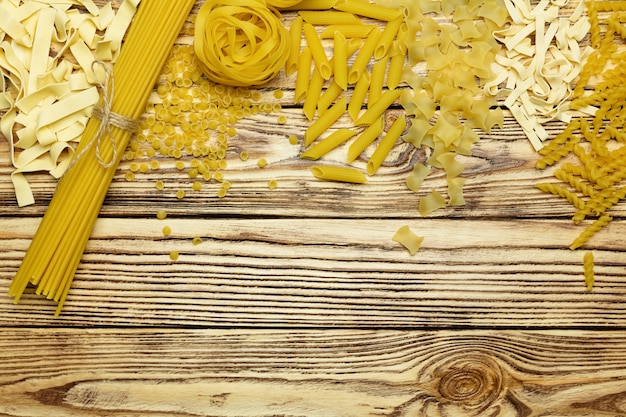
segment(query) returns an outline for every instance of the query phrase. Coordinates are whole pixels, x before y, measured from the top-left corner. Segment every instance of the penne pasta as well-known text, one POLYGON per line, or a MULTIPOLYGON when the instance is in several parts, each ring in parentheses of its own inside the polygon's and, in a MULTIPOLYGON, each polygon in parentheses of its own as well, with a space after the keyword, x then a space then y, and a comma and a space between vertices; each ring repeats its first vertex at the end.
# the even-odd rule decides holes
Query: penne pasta
POLYGON ((320 34, 320 38, 325 39, 329 39, 333 38, 335 33, 338 32, 342 33, 346 38, 366 38, 369 34, 376 26, 372 25, 358 24, 352 24, 350 25, 330 25, 324 28, 320 34))
POLYGON ((355 0, 338 0, 333 8, 342 11, 352 13, 356 15, 384 21, 391 21, 403 15, 399 9, 395 9, 363 1, 355 0))
POLYGON ((377 121, 373 123, 359 135, 356 139, 350 146, 348 150, 348 154, 347 159, 348 163, 353 162, 383 131, 384 127, 384 121, 381 116, 377 121))
POLYGON ((368 107, 372 106, 374 102, 375 103, 379 100, 382 94, 385 82, 385 75, 387 71, 387 65, 389 60, 387 56, 385 57, 375 62, 373 66, 372 66, 370 83, 368 97, 368 107))
POLYGON ((367 164, 367 172, 370 176, 375 174, 395 144, 397 140, 402 134, 406 126, 406 119, 404 114, 401 114, 394 122, 383 139, 380 142, 367 164))
POLYGON ((312 25, 326 26, 331 25, 358 25, 363 23, 358 17, 351 13, 346 12, 327 10, 329 11, 300 11, 299 14, 304 21, 312 25))
POLYGON ((312 56, 309 47, 305 46, 300 54, 298 58, 298 68, 296 78, 295 90, 294 95, 294 104, 300 102, 305 98, 309 84, 311 73, 312 56))
POLYGON ((402 92, 401 90, 396 89, 394 90, 388 90, 383 93, 378 101, 370 105, 364 114, 359 117, 354 123, 358 126, 370 125, 382 115, 391 105, 395 101, 399 98, 402 92))
POLYGON ((342 128, 337 130, 325 138, 321 140, 300 155, 302 159, 316 160, 322 157, 345 142, 356 134, 354 130, 342 128))
POLYGON ((386 84, 389 89, 394 89, 401 83, 405 65, 406 58, 406 54, 398 44, 399 43, 394 42, 390 54, 390 58, 389 67, 387 73, 387 80, 386 84))
POLYGON ((317 106, 318 100, 321 94, 324 82, 324 79, 317 69, 318 68, 314 68, 306 93, 305 101, 303 105, 303 111, 305 115, 309 120, 313 120, 317 106))
POLYGON ((327 10, 333 8, 337 1, 338 0, 302 0, 294 5, 282 8, 281 10, 295 10, 299 11, 304 10, 327 10))
POLYGON ((365 183, 367 180, 366 176, 360 171, 354 168, 331 166, 318 165, 311 168, 313 175, 317 178, 325 180, 334 181, 353 183, 365 183))
POLYGON ((356 84, 353 92, 352 97, 348 105, 348 112, 353 120, 357 120, 359 116, 361 110, 366 96, 369 89, 370 77, 368 73, 364 73, 356 84))
POLYGON ((308 127, 304 135, 304 145, 307 147, 342 116, 345 112, 346 108, 346 99, 343 95, 342 98, 330 108, 308 127))
POLYGON ((401 26, 403 22, 403 17, 401 16, 389 21, 382 32, 379 42, 375 49, 374 54, 374 59, 380 59, 386 55, 387 55, 390 48, 399 31, 401 26))
POLYGON ((348 74, 348 81, 350 84, 354 84, 360 79, 361 75, 365 72, 367 65, 372 57, 381 35, 381 30, 377 28, 374 28, 367 37, 352 66, 348 74))
POLYGON ((308 23, 304 23, 303 27, 306 40, 309 47, 315 64, 318 70, 324 79, 325 80, 329 80, 332 74, 332 69, 328 57, 327 57, 320 39, 314 27, 308 23))
POLYGON ((334 55, 333 59, 334 73, 334 81, 343 91, 347 90, 348 80, 348 62, 347 64, 348 56, 348 47, 345 35, 338 31, 334 33, 334 55))
POLYGON ((303 18, 299 16, 294 19, 289 29, 290 45, 289 54, 286 63, 285 67, 285 71, 286 75, 290 75, 294 73, 298 70, 298 63, 300 54, 300 50, 303 26, 303 18))
POLYGON ((361 49, 357 55, 348 74, 348 82, 351 84, 355 84, 360 78, 363 73, 364 73, 377 45, 381 35, 380 29, 374 27, 365 40, 361 49))
POLYGON ((344 89, 335 82, 332 82, 330 86, 326 89, 319 99, 317 105, 318 114, 322 115, 335 100, 344 90, 344 89))

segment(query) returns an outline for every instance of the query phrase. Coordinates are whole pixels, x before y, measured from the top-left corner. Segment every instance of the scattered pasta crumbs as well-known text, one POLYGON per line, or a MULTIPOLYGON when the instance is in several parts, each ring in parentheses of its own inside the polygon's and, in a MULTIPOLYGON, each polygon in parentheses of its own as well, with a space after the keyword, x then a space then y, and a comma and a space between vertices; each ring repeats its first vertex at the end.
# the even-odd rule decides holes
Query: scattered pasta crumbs
POLYGON ((173 251, 170 251, 169 256, 171 260, 176 261, 179 259, 179 252, 175 250, 171 250, 173 251))
POLYGON ((185 190, 181 189, 179 189, 176 193, 176 198, 181 199, 183 199, 186 195, 186 194, 185 190))
POLYGON ((272 190, 277 188, 278 187, 278 183, 277 180, 273 179, 272 179, 268 181, 268 188, 272 190))
POLYGON ((172 231, 170 226, 167 226, 167 225, 163 227, 162 232, 163 236, 170 236, 172 231))
POLYGON ((159 210, 156 215, 156 217, 160 220, 164 220, 167 216, 167 215, 166 211, 162 210, 159 210))
POLYGON ((257 161, 257 164, 259 168, 263 168, 267 166, 267 160, 264 158, 262 158, 257 161))
POLYGON ((161 180, 157 180, 155 183, 155 188, 158 190, 164 190, 165 186, 163 181, 161 180))
POLYGON ((203 241, 201 237, 197 236, 196 236, 192 238, 192 244, 194 245, 198 245, 202 243, 203 241))
POLYGON ((239 156, 242 161, 247 161, 249 157, 249 156, 248 152, 244 151, 241 151, 239 155, 239 156))
POLYGON ((135 174, 132 172, 130 171, 126 173, 125 176, 126 181, 133 181, 135 178, 135 174))
POLYGON ((297 145, 299 141, 297 136, 295 135, 290 135, 288 138, 289 143, 292 145, 297 145))

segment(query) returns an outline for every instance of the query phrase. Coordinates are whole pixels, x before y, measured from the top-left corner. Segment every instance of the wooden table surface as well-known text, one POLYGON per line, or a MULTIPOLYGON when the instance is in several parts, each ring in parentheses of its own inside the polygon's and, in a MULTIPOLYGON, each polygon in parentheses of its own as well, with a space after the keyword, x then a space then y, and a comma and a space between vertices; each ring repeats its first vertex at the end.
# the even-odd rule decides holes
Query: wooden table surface
MULTIPOLYGON (((505 112, 505 128, 481 134, 464 171, 466 206, 442 209, 423 219, 417 211, 418 195, 405 187, 405 178, 424 151, 399 142, 380 171, 363 186, 318 181, 310 173, 311 162, 299 158, 300 147, 288 144, 288 134, 301 135, 308 124, 299 107, 292 105, 293 79, 281 75, 262 91, 268 97, 275 88, 286 92, 280 102, 289 121, 284 127, 276 124, 276 115, 261 115, 241 120, 230 143, 225 174, 233 186, 223 199, 210 186, 179 201, 172 191, 158 192, 153 185, 157 178, 172 184, 188 184, 190 179, 163 156, 160 170, 125 181, 130 162, 122 162, 110 189, 61 316, 53 319, 54 304, 28 291, 17 306, 8 296, 0 297, 0 415, 5 416, 523 416, 626 416, 626 209, 622 203, 613 209, 615 220, 585 247, 596 255, 596 285, 590 293, 583 283, 583 252, 567 249, 581 229, 572 223, 570 204, 535 189, 535 184, 550 179, 553 172, 534 169, 538 156, 510 114, 505 112), (414 257, 390 238, 404 224, 426 238, 414 257), (172 235, 166 238, 160 233, 164 223, 172 227, 172 235), (165 222, 155 218, 158 209, 169 213, 165 222), (169 260, 170 250, 181 252, 178 261, 169 260), (242 149, 251 155, 247 162, 238 158, 242 149), (269 161, 264 169, 255 164, 260 157, 269 161), (202 236, 202 244, 192 245, 192 236, 202 236), (279 186, 272 191, 267 184, 274 178, 279 186)), ((0 137, 0 291, 6 293, 57 185, 47 174, 29 175, 37 204, 18 209, 13 192, 7 140, 0 137)), ((445 190, 445 173, 428 176, 422 190, 445 190)), ((552 137, 564 127, 557 122, 546 125, 552 137)), ((401 110, 389 110, 389 121, 401 110)), ((354 164, 363 169, 364 159, 354 164)))

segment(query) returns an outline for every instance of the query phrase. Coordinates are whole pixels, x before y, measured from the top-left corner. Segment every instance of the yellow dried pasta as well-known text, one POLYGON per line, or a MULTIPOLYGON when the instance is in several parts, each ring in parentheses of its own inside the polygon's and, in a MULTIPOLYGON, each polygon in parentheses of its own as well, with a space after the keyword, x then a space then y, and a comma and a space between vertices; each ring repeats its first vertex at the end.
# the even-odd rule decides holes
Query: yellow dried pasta
POLYGON ((200 9, 196 19, 194 37, 194 48, 204 73, 211 81, 232 86, 256 86, 265 84, 276 76, 284 66, 290 54, 289 33, 280 20, 279 14, 271 9, 261 0, 251 0, 243 4, 235 0, 208 0, 200 9))
POLYGON ((391 239, 399 243, 407 249, 412 256, 416 254, 420 248, 423 241, 425 237, 416 235, 409 227, 405 225, 399 228, 391 239))
MULTIPOLYGON (((563 131, 541 149, 542 158, 537 161, 536 168, 543 169, 552 165, 558 165, 553 174, 560 184, 536 184, 540 190, 566 198, 576 210, 571 220, 576 224, 591 221, 572 243, 569 248, 573 250, 580 248, 612 220, 610 209, 626 198, 626 171, 624 167, 626 147, 622 133, 625 123, 622 107, 626 97, 626 90, 622 84, 626 78, 620 69, 626 65, 626 56, 614 53, 616 40, 616 27, 605 22, 620 20, 619 12, 603 15, 604 21, 600 19, 597 5, 604 2, 586 2, 590 18, 592 43, 596 48, 587 57, 583 64, 579 79, 573 93, 576 98, 571 103, 572 108, 592 116, 591 122, 585 117, 577 117, 571 120, 563 131), (598 80, 593 87, 588 82, 593 79, 598 80), (567 156, 567 162, 561 161, 567 156)), ((623 6, 613 1, 610 7, 620 10, 623 6)))
POLYGON ((119 54, 119 45, 135 12, 139 0, 125 0, 116 14, 108 4, 99 9, 92 1, 58 0, 55 5, 48 3, 23 2, 19 1, 0 2, 0 26, 4 47, 0 49, 0 68, 3 74, 0 78, 0 108, 6 111, 1 120, 0 127, 10 146, 10 155, 14 168, 11 177, 14 185, 18 206, 34 204, 34 198, 26 176, 30 172, 47 171, 55 178, 59 178, 65 173, 74 152, 75 143, 79 141, 92 109, 99 97, 96 90, 97 79, 92 67, 93 61, 114 62, 119 54), (87 5, 85 13, 78 10, 87 5), (96 28, 104 32, 97 33, 96 28))
POLYGON ((348 167, 341 167, 326 165, 317 165, 310 168, 316 178, 330 181, 334 181, 361 184, 367 182, 366 176, 360 171, 354 168, 348 167))

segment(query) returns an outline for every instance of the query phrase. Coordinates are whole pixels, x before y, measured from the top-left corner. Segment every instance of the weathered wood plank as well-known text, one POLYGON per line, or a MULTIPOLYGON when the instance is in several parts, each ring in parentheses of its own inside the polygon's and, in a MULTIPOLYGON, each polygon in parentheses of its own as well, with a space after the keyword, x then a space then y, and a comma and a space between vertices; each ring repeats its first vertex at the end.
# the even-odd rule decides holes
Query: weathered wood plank
MULTIPOLYGON (((588 246, 596 255, 596 288, 588 293, 583 282, 582 252, 566 249, 579 231, 565 221, 531 220, 475 220, 434 219, 430 220, 252 219, 171 219, 161 221, 154 219, 99 219, 79 268, 61 318, 52 319, 53 304, 29 291, 16 307, 8 297, 0 298, 0 325, 44 325, 239 326, 444 327, 491 326, 626 327, 623 301, 626 296, 625 274, 626 222, 617 220, 597 235, 588 246), (419 252, 413 257, 390 238, 405 223, 426 238, 419 252), (173 230, 171 237, 162 238, 161 229, 167 223, 173 230), (177 262, 169 259, 171 249, 181 252, 177 262), (200 245, 192 244, 193 235, 204 239, 200 245)), ((0 243, 0 288, 8 288, 39 220, 26 218, 4 220, 0 243)))
POLYGON ((0 335, 0 359, 5 366, 0 368, 0 414, 7 416, 258 416, 360 417, 365 416, 526 416, 531 415, 612 417, 626 413, 623 401, 626 391, 626 335, 622 332, 536 331, 314 331, 184 330, 158 329, 154 331, 113 329, 81 330, 54 329, 46 330, 7 328, 0 335))
MULTIPOLYGON (((102 215, 107 217, 152 216, 158 210, 163 209, 178 216, 274 216, 351 217, 420 218, 417 208, 419 197, 435 189, 444 195, 447 189, 445 172, 436 170, 426 180, 417 195, 406 187, 405 180, 415 163, 422 162, 429 156, 425 151, 399 141, 382 168, 363 185, 352 185, 326 182, 315 179, 310 172, 310 167, 320 163, 345 164, 346 145, 319 161, 305 161, 300 158, 301 146, 288 144, 287 136, 292 133, 301 136, 307 123, 298 109, 288 110, 290 125, 280 129, 273 123, 275 116, 240 121, 238 128, 239 136, 231 139, 224 177, 233 184, 226 198, 217 198, 219 184, 214 180, 200 192, 191 191, 192 182, 186 172, 175 168, 176 159, 169 157, 154 158, 160 162, 160 169, 146 173, 137 173, 133 182, 127 182, 124 177, 133 162, 151 161, 147 158, 122 162, 102 209, 102 215), (163 180, 166 186, 164 191, 155 190, 154 184, 157 179, 163 180), (185 200, 176 199, 176 191, 181 188, 188 191, 185 200), (278 180, 278 189, 269 190, 267 182, 272 179, 278 180), (270 163, 262 170, 255 164, 262 157, 270 163), (242 149, 249 153, 250 157, 245 163, 238 157, 242 149)), ((462 176, 467 180, 465 188, 466 206, 449 208, 435 212, 431 216, 460 218, 491 217, 550 218, 571 216, 574 212, 572 206, 561 198, 548 195, 534 188, 537 183, 547 181, 558 182, 552 175, 552 170, 538 171, 533 166, 539 158, 512 118, 507 118, 505 128, 482 136, 481 141, 474 145, 472 156, 457 158, 467 166, 462 176)), ((7 179, 0 182, 0 216, 42 216, 54 192, 56 181, 46 174, 28 175, 37 202, 34 206, 17 208, 12 184, 9 180, 12 169, 6 152, 7 144, 0 139, 0 177, 7 179)), ((373 147, 352 165, 363 170, 373 147)), ((612 208, 613 215, 622 216, 626 213, 622 204, 612 208)), ((550 130, 555 135, 563 125, 559 123, 553 123, 550 130)), ((351 121, 344 119, 337 127, 348 127, 351 121)), ((394 111, 389 111, 389 117, 394 117, 394 111)))

